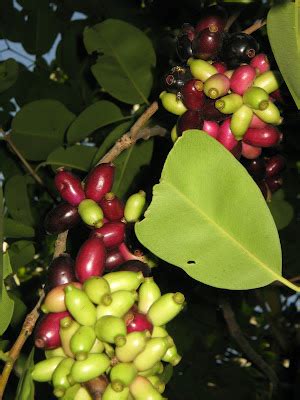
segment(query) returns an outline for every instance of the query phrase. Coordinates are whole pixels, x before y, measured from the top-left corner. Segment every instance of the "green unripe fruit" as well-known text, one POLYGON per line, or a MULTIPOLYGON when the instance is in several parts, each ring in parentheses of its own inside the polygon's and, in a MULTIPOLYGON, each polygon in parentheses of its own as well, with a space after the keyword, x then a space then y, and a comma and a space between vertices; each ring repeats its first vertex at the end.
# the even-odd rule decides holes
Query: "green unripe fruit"
POLYGON ((157 338, 153 338, 148 341, 145 348, 142 352, 137 355, 133 362, 138 371, 144 371, 151 368, 159 361, 160 361, 163 356, 166 352, 169 347, 173 345, 173 340, 170 341, 170 337, 157 338))
POLYGON ((137 374, 137 370, 133 363, 120 363, 112 367, 112 368, 110 372, 110 380, 113 381, 117 380, 121 382, 125 386, 126 386, 130 385, 135 378, 137 374))
POLYGON ((138 375, 132 383, 129 388, 130 392, 133 396, 135 400, 161 400, 163 399, 161 395, 154 387, 150 381, 146 378, 138 375))
POLYGON ((264 89, 257 87, 253 86, 246 90, 246 91, 243 95, 243 103, 254 109, 256 109, 263 110, 267 108, 269 103, 269 95, 264 89))
POLYGON ((124 217, 127 222, 137 222, 140 218, 142 215, 146 202, 146 195, 144 191, 139 191, 139 192, 132 195, 127 199, 124 209, 124 217))
POLYGON ((70 388, 70 383, 67 377, 69 374, 74 363, 74 360, 71 358, 65 358, 64 360, 60 362, 60 363, 55 370, 52 377, 52 383, 54 387, 54 395, 57 397, 62 397, 65 393, 66 389, 70 388))
POLYGON ((53 374, 55 370, 62 360, 66 359, 62 357, 51 357, 53 358, 46 359, 41 361, 34 365, 34 367, 31 374, 33 380, 40 382, 46 382, 51 381, 53 374))
POLYGON ((81 387, 80 384, 76 384, 74 385, 73 385, 67 389, 63 397, 62 396, 62 400, 73 400, 75 399, 78 392, 81 387))
POLYGON ((96 304, 100 304, 101 300, 104 295, 110 294, 110 289, 108 284, 106 280, 102 277, 91 277, 85 281, 83 285, 83 289, 91 301, 96 304))
POLYGON ((82 360, 86 359, 88 354, 92 348, 94 344, 96 339, 96 335, 94 330, 95 329, 89 326, 81 326, 72 337, 70 341, 70 348, 72 352, 73 353, 74 353, 77 360, 82 360))
POLYGON ((282 82, 282 78, 281 74, 277 71, 273 71, 269 70, 257 76, 253 83, 253 86, 259 87, 263 89, 268 93, 272 93, 273 92, 279 88, 282 82))
POLYGON ((282 118, 279 111, 277 107, 274 103, 270 102, 269 103, 268 107, 264 110, 263 111, 259 110, 253 110, 256 115, 263 121, 269 124, 278 125, 282 123, 282 118))
POLYGON ((168 333, 166 329, 160 326, 154 326, 153 329, 152 334, 152 338, 157 337, 164 337, 168 336, 168 333))
POLYGON ((145 314, 147 314, 148 311, 152 304, 161 296, 161 292, 160 289, 152 277, 147 277, 149 278, 145 278, 145 282, 143 282, 139 289, 139 294, 138 307, 139 311, 145 314))
POLYGON ((112 316, 102 316, 97 322, 95 326, 95 331, 97 336, 99 340, 110 343, 118 343, 120 344, 125 343, 126 339, 125 338, 127 332, 126 327, 124 320, 118 317, 112 316))
POLYGON ((105 275, 104 274, 104 279, 109 283, 110 289, 112 293, 117 291, 124 290, 130 291, 135 290, 137 289, 144 280, 144 277, 142 272, 141 271, 137 272, 127 271, 115 271, 117 272, 112 272, 105 275))
POLYGON ((64 317, 60 322, 60 331, 59 331, 62 347, 64 351, 65 354, 69 357, 73 358, 75 357, 73 353, 70 348, 70 343, 71 339, 77 330, 79 329, 80 325, 70 317, 64 317))
POLYGON ((128 400, 129 391, 129 387, 125 387, 118 381, 114 381, 109 384, 105 390, 105 391, 102 396, 102 400, 128 400))
POLYGON ((104 350, 104 346, 103 342, 99 340, 96 337, 96 339, 93 346, 92 347, 89 353, 92 354, 98 353, 102 353, 104 350))
POLYGON ((113 358, 115 356, 115 352, 114 347, 109 344, 105 342, 103 342, 104 348, 105 353, 111 358, 113 358))
MULTIPOLYGON (((112 315, 118 317, 123 317, 123 315, 129 311, 129 310, 134 304, 137 299, 138 295, 137 295, 136 291, 131 291, 122 290, 114 292, 110 295, 111 301, 110 305, 100 304, 97 308, 97 319, 107 315, 112 315)), ((105 300, 105 295, 102 299, 105 300)))
POLYGON ((235 93, 231 93, 219 99, 215 102, 215 106, 218 110, 224 114, 231 114, 237 111, 243 104, 243 100, 241 96, 235 93))
POLYGON ((173 93, 169 93, 165 91, 163 91, 159 96, 163 106, 166 110, 178 116, 184 114, 187 110, 182 101, 173 93))
POLYGON ((122 346, 117 346, 115 350, 115 354, 119 361, 124 362, 132 362, 138 354, 142 352, 146 346, 146 344, 149 339, 151 335, 149 331, 144 331, 140 332, 132 332, 126 335, 126 343, 122 346))
POLYGON ((153 376, 148 376, 147 378, 158 392, 162 394, 165 390, 165 384, 161 381, 159 377, 155 375, 151 375, 153 376))
POLYGON ((139 371, 139 375, 147 377, 162 373, 164 369, 163 365, 161 361, 159 361, 151 368, 144 371, 139 371))
POLYGON ((253 116, 253 112, 251 108, 250 109, 247 105, 243 105, 231 116, 230 128, 232 132, 237 140, 241 140, 244 135, 249 127, 253 116))
POLYGON ((89 354, 85 360, 79 361, 75 361, 71 370, 71 378, 75 382, 81 383, 86 382, 97 377, 105 372, 110 365, 110 360, 108 356, 102 353, 100 354, 89 354))
POLYGON ((78 289, 71 285, 70 285, 65 288, 65 300, 68 311, 71 313, 75 320, 81 324, 81 325, 92 326, 96 323, 96 308, 90 300, 84 291, 78 289))
POLYGON ((175 143, 178 138, 177 127, 177 125, 175 124, 172 129, 171 132, 171 138, 173 143, 175 143))
POLYGON ((85 199, 83 200, 82 200, 78 207, 78 211, 82 219, 87 225, 92 226, 96 228, 98 228, 102 227, 104 223, 103 220, 104 217, 103 212, 101 208, 94 200, 89 199, 85 199))
POLYGON ((174 345, 175 346, 171 346, 166 352, 162 358, 162 361, 168 362, 169 363, 174 366, 175 366, 180 362, 182 357, 178 354, 176 346, 174 345))
POLYGON ((75 396, 72 400, 93 400, 92 396, 91 396, 86 388, 82 387, 80 387, 75 396))
POLYGON ((67 357, 67 356, 64 351, 62 347, 60 347, 50 350, 45 350, 45 356, 47 359, 58 356, 61 357, 67 357))
POLYGON ((204 82, 213 75, 218 73, 217 69, 211 64, 201 59, 194 59, 190 58, 187 63, 189 66, 192 74, 194 78, 198 79, 204 82))
POLYGON ((183 309, 185 298, 183 294, 179 292, 175 293, 169 293, 165 294, 158 299, 150 308, 148 312, 147 316, 151 323, 158 326, 164 325, 171 320, 183 309))

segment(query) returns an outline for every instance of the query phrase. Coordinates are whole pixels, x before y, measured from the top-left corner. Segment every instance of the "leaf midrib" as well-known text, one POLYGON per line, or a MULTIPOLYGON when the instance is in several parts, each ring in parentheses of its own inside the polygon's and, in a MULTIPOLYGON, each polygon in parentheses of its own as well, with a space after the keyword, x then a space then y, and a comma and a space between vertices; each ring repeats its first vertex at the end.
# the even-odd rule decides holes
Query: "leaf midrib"
POLYGON ((248 257, 254 261, 271 275, 274 276, 275 280, 281 280, 277 277, 281 278, 281 274, 280 274, 272 270, 269 266, 264 263, 252 253, 232 236, 221 226, 219 225, 205 213, 199 208, 187 197, 181 191, 177 189, 177 187, 163 179, 162 179, 160 183, 168 186, 174 191, 188 204, 199 214, 219 231, 222 235, 226 237, 237 247, 245 253, 248 257))

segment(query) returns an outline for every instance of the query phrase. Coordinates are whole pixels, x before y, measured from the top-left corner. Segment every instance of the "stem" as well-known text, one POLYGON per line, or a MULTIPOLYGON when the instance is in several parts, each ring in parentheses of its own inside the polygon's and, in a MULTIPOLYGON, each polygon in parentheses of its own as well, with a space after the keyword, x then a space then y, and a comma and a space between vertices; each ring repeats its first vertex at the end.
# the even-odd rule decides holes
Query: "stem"
POLYGON ((248 34, 249 35, 250 35, 254 32, 259 29, 265 25, 266 25, 267 21, 264 19, 262 19, 255 22, 255 23, 246 29, 241 32, 248 34))
POLYGON ((227 32, 235 21, 237 20, 241 12, 241 10, 240 10, 238 11, 237 11, 231 15, 229 17, 225 26, 224 31, 227 32))
POLYGON ((277 278, 278 281, 283 284, 283 285, 288 287, 296 292, 300 292, 300 286, 298 286, 294 284, 289 280, 283 277, 278 275, 277 278))

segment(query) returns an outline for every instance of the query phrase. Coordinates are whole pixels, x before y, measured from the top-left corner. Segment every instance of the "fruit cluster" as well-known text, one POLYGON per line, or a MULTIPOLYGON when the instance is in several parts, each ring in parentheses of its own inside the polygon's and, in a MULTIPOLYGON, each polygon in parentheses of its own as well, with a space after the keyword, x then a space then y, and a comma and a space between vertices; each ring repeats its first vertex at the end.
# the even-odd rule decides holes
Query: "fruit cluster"
MULTIPOLYGON (((108 273, 102 277, 94 276, 81 283, 72 282, 55 287, 55 295, 49 292, 42 307, 43 311, 48 312, 40 321, 35 332, 35 345, 45 350, 46 359, 35 364, 32 373, 33 379, 40 382, 52 381, 55 396, 64 399, 92 399, 84 386, 85 383, 97 378, 101 380, 103 394, 101 398, 105 400, 151 399, 156 400, 163 399, 161 394, 166 388, 159 375, 164 371, 164 363, 169 363, 174 366, 178 364, 181 358, 172 339, 165 328, 165 324, 175 317, 183 308, 185 299, 182 293, 169 293, 162 295, 158 286, 151 277, 144 277, 142 272, 120 271, 108 273)), ((50 285, 53 281, 53 272, 50 271, 50 285)), ((63 255, 66 260, 70 264, 69 256, 63 255)), ((68 279, 72 279, 71 272, 68 279)))
POLYGON ((217 140, 247 167, 249 172, 256 180, 266 199, 283 184, 280 175, 285 165, 283 157, 277 154, 277 148, 282 139, 282 134, 276 127, 282 123, 280 112, 275 103, 278 98, 278 91, 282 80, 278 71, 271 71, 269 61, 265 53, 259 53, 259 45, 255 38, 246 33, 240 32, 230 33, 226 32, 227 14, 221 6, 211 6, 204 10, 201 18, 195 26, 184 24, 177 39, 177 53, 183 64, 174 67, 164 77, 164 90, 159 96, 165 109, 179 117, 171 133, 173 142, 188 129, 201 129, 217 140))

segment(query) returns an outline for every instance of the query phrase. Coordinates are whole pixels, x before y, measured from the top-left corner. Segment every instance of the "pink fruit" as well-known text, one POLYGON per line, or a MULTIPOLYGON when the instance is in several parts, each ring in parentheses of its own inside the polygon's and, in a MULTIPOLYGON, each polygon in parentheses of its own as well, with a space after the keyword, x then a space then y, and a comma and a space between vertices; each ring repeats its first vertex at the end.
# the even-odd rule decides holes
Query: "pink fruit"
POLYGON ((253 115, 252 120, 251 120, 249 128, 263 128, 268 125, 266 124, 268 123, 266 123, 259 118, 259 117, 254 114, 253 115))
POLYGON ((79 205, 81 201, 85 199, 85 195, 83 190, 81 184, 80 180, 76 176, 69 172, 62 169, 57 172, 54 181, 57 189, 61 197, 65 200, 70 204, 74 206, 79 205))
POLYGON ((270 64, 267 55, 263 53, 260 53, 255 56, 255 57, 251 59, 250 64, 251 66, 257 70, 259 74, 260 74, 269 70, 270 70, 270 64))
POLYGON ((230 151, 234 149, 238 142, 234 136, 230 128, 231 118, 228 118, 220 125, 219 132, 217 139, 220 143, 222 143, 225 148, 230 151))
POLYGON ((223 73, 227 71, 227 67, 225 63, 220 61, 216 61, 211 64, 217 69, 218 73, 223 73))
POLYGON ((258 147, 252 146, 242 141, 242 156, 248 159, 255 159, 260 156, 260 155, 262 151, 261 147, 258 147))
POLYGON ((243 94, 249 87, 251 87, 254 80, 256 76, 256 72, 254 68, 249 65, 242 65, 237 68, 236 69, 233 73, 230 80, 230 87, 232 91, 240 95, 244 95, 243 94))
POLYGON ((205 120, 203 123, 203 128, 201 129, 207 133, 212 137, 217 138, 217 137, 219 133, 219 126, 217 122, 213 121, 205 120))
POLYGON ((85 187, 85 191, 86 197, 95 201, 99 203, 106 193, 110 192, 113 184, 114 174, 115 168, 112 164, 106 163, 102 163, 95 167, 88 175, 86 179, 85 187))

